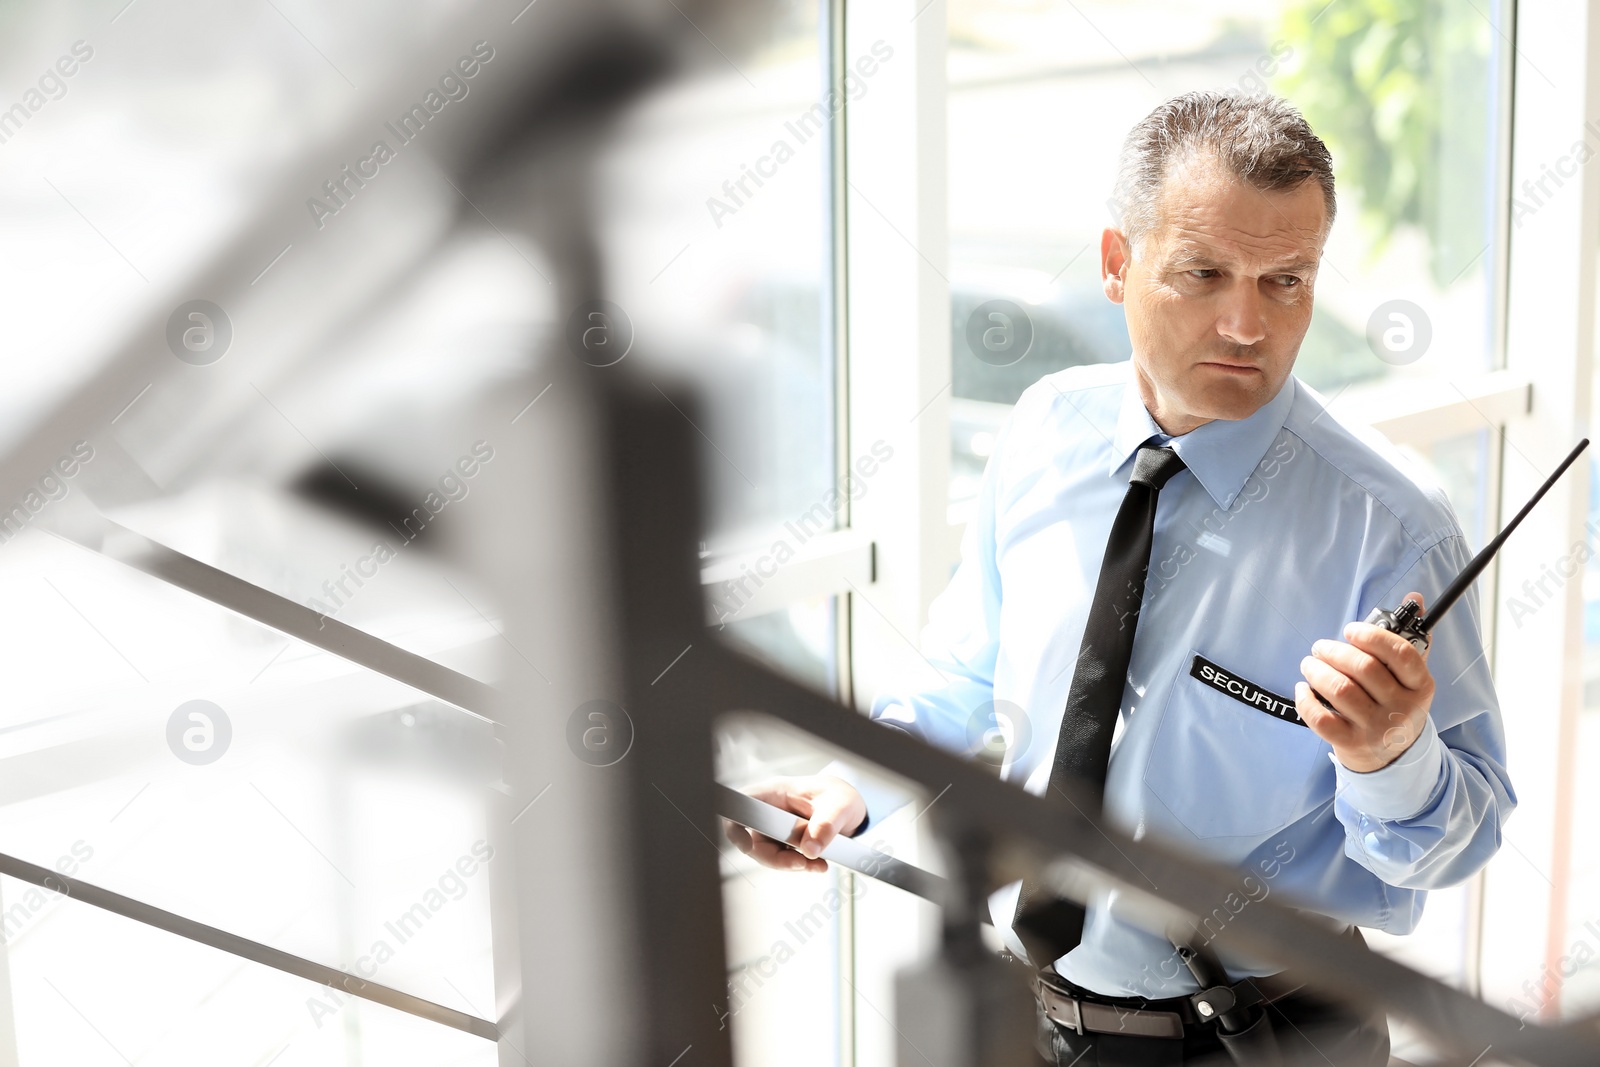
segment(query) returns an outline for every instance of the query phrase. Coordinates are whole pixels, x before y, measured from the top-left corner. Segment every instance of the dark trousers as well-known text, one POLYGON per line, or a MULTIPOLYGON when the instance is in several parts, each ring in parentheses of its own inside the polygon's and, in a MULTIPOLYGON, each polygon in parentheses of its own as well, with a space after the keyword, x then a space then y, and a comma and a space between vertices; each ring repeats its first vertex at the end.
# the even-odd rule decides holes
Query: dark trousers
MULTIPOLYGON (((1282 1055, 1281 1067, 1387 1067, 1391 1047, 1386 1017, 1381 1011, 1363 1013, 1303 992, 1291 995, 1264 1007, 1282 1055)), ((1183 1064, 1210 1067, 1234 1067, 1234 1061, 1217 1035, 1217 1023, 1188 1025, 1183 1039, 1142 1037, 1087 1032, 1081 1035, 1048 1019, 1041 1008, 1037 1011, 1038 1025, 1036 1047, 1044 1063, 1056 1067, 1178 1067, 1183 1064)))

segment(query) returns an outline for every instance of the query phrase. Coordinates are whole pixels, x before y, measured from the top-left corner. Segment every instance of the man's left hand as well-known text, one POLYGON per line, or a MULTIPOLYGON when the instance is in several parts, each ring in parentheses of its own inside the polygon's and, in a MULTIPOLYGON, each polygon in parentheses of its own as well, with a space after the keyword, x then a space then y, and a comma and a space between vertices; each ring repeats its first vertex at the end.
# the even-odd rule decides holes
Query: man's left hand
MULTIPOLYGON (((1300 665, 1306 681, 1295 684, 1296 710, 1312 731, 1330 743, 1340 764, 1353 771, 1368 772, 1382 768, 1400 756, 1419 737, 1434 695, 1434 681, 1426 663, 1426 656, 1399 635, 1365 622, 1351 622, 1343 628, 1346 641, 1318 640, 1300 665), (1324 707, 1311 692, 1313 688, 1333 705, 1333 712, 1324 707)), ((1413 591, 1406 596, 1422 609, 1422 595, 1413 591)))

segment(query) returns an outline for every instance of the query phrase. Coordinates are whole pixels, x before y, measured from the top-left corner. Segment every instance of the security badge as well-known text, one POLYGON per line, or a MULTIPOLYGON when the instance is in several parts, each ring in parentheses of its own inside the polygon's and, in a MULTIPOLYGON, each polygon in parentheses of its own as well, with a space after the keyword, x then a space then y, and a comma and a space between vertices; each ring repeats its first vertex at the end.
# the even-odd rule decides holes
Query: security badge
POLYGON ((1288 722, 1303 726, 1307 725, 1298 714, 1294 702, 1235 674, 1196 654, 1193 660, 1190 673, 1193 678, 1250 707, 1274 716, 1288 722))

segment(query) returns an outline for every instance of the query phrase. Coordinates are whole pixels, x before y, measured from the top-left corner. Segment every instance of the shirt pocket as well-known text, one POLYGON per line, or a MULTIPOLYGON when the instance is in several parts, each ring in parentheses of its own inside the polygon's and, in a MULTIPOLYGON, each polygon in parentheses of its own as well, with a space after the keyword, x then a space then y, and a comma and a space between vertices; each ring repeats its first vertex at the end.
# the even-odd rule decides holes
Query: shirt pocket
POLYGON ((1179 666, 1153 737, 1143 779, 1146 789, 1164 805, 1173 819, 1197 838, 1266 836, 1303 818, 1331 796, 1332 767, 1326 756, 1332 748, 1307 727, 1251 705, 1193 676, 1190 666, 1199 661, 1214 667, 1203 654, 1191 648, 1179 666))

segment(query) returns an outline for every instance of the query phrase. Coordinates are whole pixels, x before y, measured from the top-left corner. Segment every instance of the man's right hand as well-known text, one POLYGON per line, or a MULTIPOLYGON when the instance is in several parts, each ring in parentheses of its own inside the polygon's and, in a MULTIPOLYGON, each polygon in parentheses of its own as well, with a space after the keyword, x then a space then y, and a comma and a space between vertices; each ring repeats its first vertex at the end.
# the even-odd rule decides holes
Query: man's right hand
POLYGON ((764 866, 781 870, 824 872, 829 864, 818 855, 840 834, 850 835, 864 822, 867 814, 864 799, 851 784, 835 776, 814 775, 773 779, 745 789, 746 794, 807 819, 803 836, 793 847, 725 820, 725 833, 730 842, 764 866))

